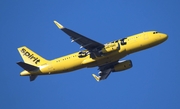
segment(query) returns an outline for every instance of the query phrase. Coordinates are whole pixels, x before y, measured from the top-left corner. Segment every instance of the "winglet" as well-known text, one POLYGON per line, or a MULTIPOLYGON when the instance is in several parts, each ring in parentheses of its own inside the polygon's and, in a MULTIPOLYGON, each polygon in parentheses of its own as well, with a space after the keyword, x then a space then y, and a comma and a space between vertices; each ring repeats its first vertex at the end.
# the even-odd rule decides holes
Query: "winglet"
POLYGON ((96 79, 96 81, 100 82, 98 81, 100 81, 100 77, 99 77, 94 74, 91 75, 96 79))
POLYGON ((54 22, 59 29, 63 29, 64 28, 61 24, 56 21, 54 21, 54 22))

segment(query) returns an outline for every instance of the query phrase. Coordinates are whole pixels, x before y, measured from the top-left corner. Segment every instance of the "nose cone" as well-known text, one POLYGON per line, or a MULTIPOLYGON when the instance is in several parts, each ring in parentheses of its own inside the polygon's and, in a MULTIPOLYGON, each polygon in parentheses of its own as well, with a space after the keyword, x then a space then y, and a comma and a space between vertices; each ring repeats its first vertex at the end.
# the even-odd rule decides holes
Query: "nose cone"
POLYGON ((161 38, 164 42, 165 41, 168 39, 168 35, 166 34, 161 34, 161 38))
POLYGON ((159 36, 158 38, 157 36, 157 42, 160 43, 161 43, 167 40, 168 39, 168 35, 163 33, 159 33, 158 37, 159 36))

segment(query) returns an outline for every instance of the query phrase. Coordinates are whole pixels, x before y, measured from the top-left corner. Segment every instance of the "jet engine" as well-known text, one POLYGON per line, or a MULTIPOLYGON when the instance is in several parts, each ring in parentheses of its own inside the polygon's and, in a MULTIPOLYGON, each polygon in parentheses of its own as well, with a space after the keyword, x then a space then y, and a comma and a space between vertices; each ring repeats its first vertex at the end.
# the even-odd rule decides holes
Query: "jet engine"
POLYGON ((104 45, 106 46, 100 51, 101 54, 102 52, 102 54, 111 52, 115 51, 120 50, 120 46, 119 43, 112 42, 104 45))
POLYGON ((132 67, 132 61, 130 60, 127 60, 123 61, 119 61, 117 65, 116 64, 112 70, 112 72, 116 72, 126 70, 132 67))

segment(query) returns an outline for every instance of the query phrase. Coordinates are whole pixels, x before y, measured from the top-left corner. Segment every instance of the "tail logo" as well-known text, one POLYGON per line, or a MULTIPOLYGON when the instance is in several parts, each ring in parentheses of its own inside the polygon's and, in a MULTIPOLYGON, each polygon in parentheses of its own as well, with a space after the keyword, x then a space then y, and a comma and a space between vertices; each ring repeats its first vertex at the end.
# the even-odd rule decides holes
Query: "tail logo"
POLYGON ((39 60, 37 56, 36 58, 32 52, 32 54, 28 52, 25 48, 22 48, 21 51, 23 54, 23 56, 27 56, 28 58, 34 62, 35 62, 36 65, 38 62, 40 62, 40 58, 39 60))

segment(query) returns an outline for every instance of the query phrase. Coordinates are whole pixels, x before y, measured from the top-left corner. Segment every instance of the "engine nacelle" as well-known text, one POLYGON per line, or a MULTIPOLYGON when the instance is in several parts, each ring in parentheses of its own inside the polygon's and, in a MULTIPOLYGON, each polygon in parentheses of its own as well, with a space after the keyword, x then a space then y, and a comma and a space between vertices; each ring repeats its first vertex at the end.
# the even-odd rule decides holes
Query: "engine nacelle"
POLYGON ((116 65, 114 67, 112 71, 112 72, 116 72, 126 70, 132 67, 132 61, 130 60, 125 60, 127 61, 122 61, 120 62, 116 65))
POLYGON ((108 53, 113 51, 120 50, 120 46, 119 43, 112 42, 104 45, 106 46, 99 52, 101 53, 105 54, 103 53, 108 53))

